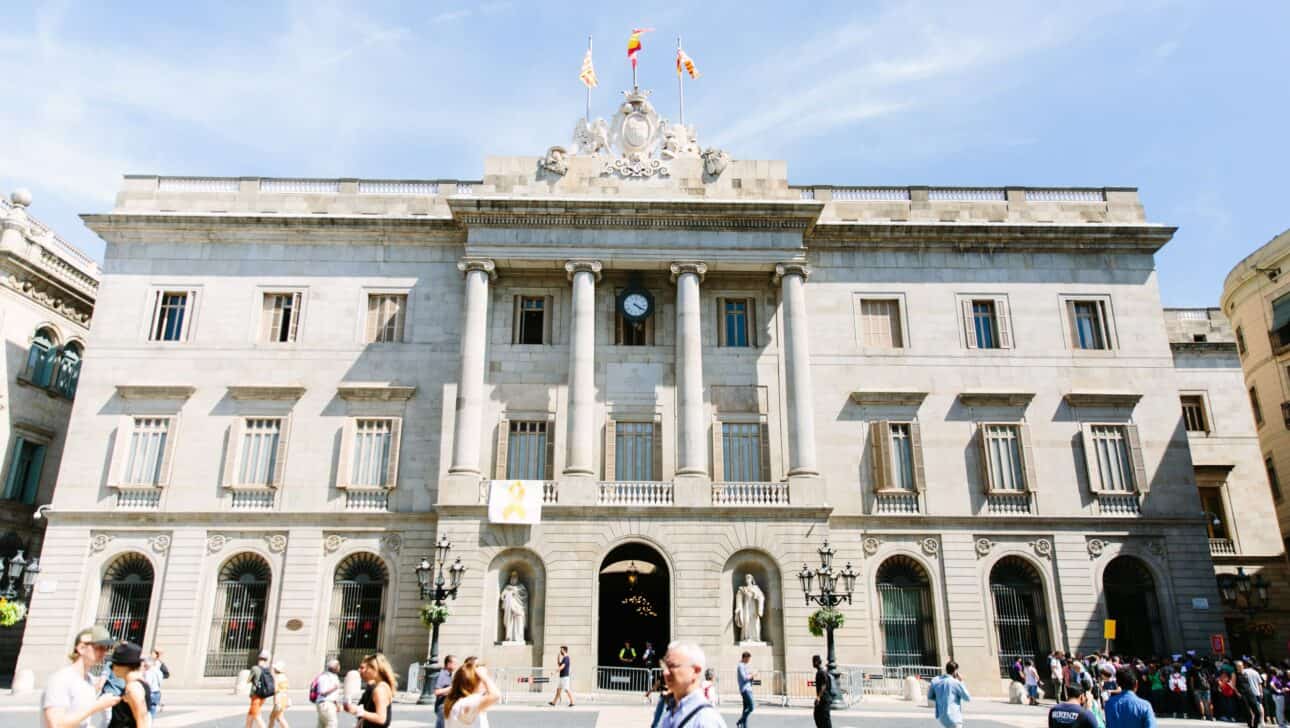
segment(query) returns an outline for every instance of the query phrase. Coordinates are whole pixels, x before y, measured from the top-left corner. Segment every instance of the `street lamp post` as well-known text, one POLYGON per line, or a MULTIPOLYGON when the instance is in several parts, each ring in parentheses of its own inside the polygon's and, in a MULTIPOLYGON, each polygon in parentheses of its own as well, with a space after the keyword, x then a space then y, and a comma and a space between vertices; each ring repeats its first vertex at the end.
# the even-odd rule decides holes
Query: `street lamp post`
MULTIPOLYGON (((825 609, 832 610, 844 602, 851 604, 855 584, 858 574, 848 562, 843 570, 835 571, 832 566, 835 551, 826 540, 818 550, 821 561, 821 567, 813 571, 804 563, 798 575, 807 606, 813 602, 825 609), (812 592, 812 582, 818 576, 818 592, 812 592)), ((834 708, 846 708, 837 689, 839 674, 837 670, 833 621, 827 621, 824 625, 827 649, 827 669, 831 678, 830 693, 830 702, 834 708)))
MULTIPOLYGON (((1270 589, 1271 583, 1261 572, 1252 578, 1244 572, 1244 567, 1238 567, 1236 574, 1219 574, 1217 578, 1220 595, 1225 605, 1246 615, 1248 625, 1252 628, 1254 616, 1268 608, 1270 601, 1270 589)), ((1263 635, 1255 632, 1259 660, 1263 661, 1263 635)))
MULTIPOLYGON (((444 569, 452 546, 446 535, 442 535, 435 546, 435 560, 433 564, 427 558, 423 558, 416 570, 422 599, 431 601, 436 607, 442 607, 446 599, 455 599, 466 568, 458 557, 448 569, 448 578, 445 580, 444 569)), ((433 689, 434 678, 440 670, 438 652, 439 631, 440 621, 433 621, 431 642, 429 655, 423 670, 423 688, 417 704, 433 704, 435 700, 433 689)))

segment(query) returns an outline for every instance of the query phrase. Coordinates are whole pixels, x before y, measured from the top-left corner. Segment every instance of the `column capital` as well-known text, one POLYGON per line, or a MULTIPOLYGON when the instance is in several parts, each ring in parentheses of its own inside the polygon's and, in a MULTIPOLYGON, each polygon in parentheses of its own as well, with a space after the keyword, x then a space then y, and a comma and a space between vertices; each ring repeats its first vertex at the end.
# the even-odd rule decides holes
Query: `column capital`
POLYGON ((497 276, 496 271, 496 266, 493 260, 489 259, 475 258, 462 258, 457 264, 458 270, 464 274, 474 271, 482 271, 486 273, 490 280, 495 280, 497 276))
POLYGON ((776 264, 772 278, 772 283, 778 285, 785 276, 790 276, 794 275, 799 276, 805 281, 808 279, 812 271, 809 265, 804 262, 784 262, 776 264))
POLYGON ((582 272, 589 272, 593 274, 598 283, 601 279, 601 273, 603 266, 600 260, 571 260, 566 262, 564 268, 567 274, 568 280, 572 281, 575 273, 582 272))
POLYGON ((681 274, 692 273, 699 277, 701 283, 707 271, 707 266, 705 262, 691 261, 675 262, 670 264, 670 282, 675 283, 681 274))

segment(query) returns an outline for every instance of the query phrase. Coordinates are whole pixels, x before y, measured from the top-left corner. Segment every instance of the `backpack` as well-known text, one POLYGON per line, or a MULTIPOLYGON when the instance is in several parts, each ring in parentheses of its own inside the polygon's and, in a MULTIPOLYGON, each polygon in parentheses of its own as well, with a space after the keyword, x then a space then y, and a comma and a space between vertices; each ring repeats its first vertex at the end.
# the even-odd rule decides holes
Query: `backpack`
POLYGON ((252 689, 255 696, 262 698, 268 698, 273 697, 276 693, 276 687, 275 680, 270 670, 266 669, 261 669, 257 679, 253 681, 252 689))
POLYGON ((312 703, 317 703, 319 698, 319 680, 322 674, 319 674, 312 679, 309 685, 308 692, 308 700, 312 703))

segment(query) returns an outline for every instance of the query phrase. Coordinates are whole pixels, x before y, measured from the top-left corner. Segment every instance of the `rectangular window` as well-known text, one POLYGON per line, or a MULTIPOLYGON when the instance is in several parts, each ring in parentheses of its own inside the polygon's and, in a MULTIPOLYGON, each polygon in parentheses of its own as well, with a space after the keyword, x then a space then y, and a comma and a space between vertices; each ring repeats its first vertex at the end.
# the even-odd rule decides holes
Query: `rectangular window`
POLYGON ((166 452, 172 419, 165 417, 134 417, 132 421, 132 429, 126 455, 125 469, 122 479, 122 484, 131 485, 157 485, 161 483, 162 467, 166 452))
POLYGON ((1181 400, 1184 422, 1186 431, 1205 433, 1209 431, 1205 414, 1204 399, 1202 395, 1182 395, 1181 400))
POLYGON ((761 425, 757 423, 726 423, 721 423, 722 433, 723 477, 726 482, 760 482, 764 480, 761 465, 761 425))
POLYGON ((1290 295, 1284 295, 1272 303, 1272 319, 1271 342, 1274 352, 1290 344, 1290 295))
POLYGON ((264 293, 262 303, 261 340, 273 343, 287 343, 296 341, 301 311, 301 293, 264 293))
POLYGON ((890 451, 891 455, 890 471, 891 475, 889 487, 901 490, 915 491, 914 472, 914 455, 910 423, 898 423, 894 422, 889 424, 890 451))
POLYGON ((987 349, 1000 348, 999 337, 999 331, 994 302, 986 300, 973 300, 971 304, 972 312, 972 332, 975 342, 975 348, 987 349))
POLYGON ((990 490, 999 491, 1025 491, 1025 472, 1023 462, 1023 450, 1019 425, 999 424, 986 424, 981 427, 986 451, 986 469, 990 490))
POLYGON ((1226 539, 1230 537, 1227 527, 1227 520, 1221 487, 1199 487, 1199 492, 1202 511, 1206 521, 1206 525, 1211 539, 1226 539))
POLYGON ((1264 462, 1271 492, 1276 502, 1281 502, 1283 498, 1276 469, 1271 455, 1265 457, 1264 462))
POLYGON ((405 321, 407 305, 407 294, 369 294, 367 318, 366 339, 367 343, 398 343, 404 340, 405 321))
POLYGON ((393 487, 390 477, 391 469, 391 457, 394 446, 394 422, 389 419, 358 419, 354 424, 354 433, 352 442, 349 484, 355 486, 380 487, 393 487))
POLYGON ((1247 349, 1244 335, 1242 327, 1238 326, 1235 330, 1235 336, 1238 353, 1241 357, 1245 356, 1247 349))
POLYGON ((655 426, 654 422, 620 422, 614 422, 615 430, 614 455, 614 478, 620 481, 652 481, 656 479, 654 471, 654 448, 655 426))
POLYGON ((156 291, 149 340, 154 341, 177 342, 186 341, 191 323, 191 311, 195 293, 191 291, 156 291))
POLYGON ((46 450, 46 446, 19 436, 15 438, 13 451, 4 490, 3 499, 33 505, 36 498, 46 450))
POLYGON ((1090 474, 1090 479, 1096 479, 1096 486, 1102 491, 1129 492, 1134 490, 1133 467, 1127 434, 1124 426, 1110 425, 1092 425, 1090 428, 1096 472, 1090 474))
POLYGON ((1088 350, 1103 350, 1112 348, 1105 300, 1072 300, 1067 302, 1067 311, 1071 332, 1071 340, 1074 348, 1088 350))
POLYGON ((641 322, 634 323, 624 319, 621 313, 615 312, 615 345, 626 346, 651 346, 655 344, 655 317, 652 316, 641 322))
POLYGON ((509 424, 509 433, 507 445, 506 478, 521 480, 543 480, 547 478, 548 436, 548 422, 544 420, 511 420, 509 424))
POLYGON ((755 318, 754 308, 756 299, 746 298, 718 298, 719 329, 718 346, 743 348, 756 346, 754 322, 755 318))
POLYGON ((237 472, 237 485, 269 486, 274 484, 282 426, 282 420, 278 418, 249 418, 244 421, 240 449, 240 459, 237 472))
POLYGON ((900 314, 900 302, 896 299, 862 299, 860 307, 862 342, 864 346, 878 348, 904 348, 900 314))
POLYGON ((1259 399, 1256 387, 1251 386, 1248 391, 1249 399, 1256 425, 1261 427, 1264 423, 1264 418, 1259 399))
POLYGON ((518 296, 516 306, 515 328, 513 332, 513 343, 525 345, 541 345, 548 342, 547 331, 547 297, 541 296, 518 296))

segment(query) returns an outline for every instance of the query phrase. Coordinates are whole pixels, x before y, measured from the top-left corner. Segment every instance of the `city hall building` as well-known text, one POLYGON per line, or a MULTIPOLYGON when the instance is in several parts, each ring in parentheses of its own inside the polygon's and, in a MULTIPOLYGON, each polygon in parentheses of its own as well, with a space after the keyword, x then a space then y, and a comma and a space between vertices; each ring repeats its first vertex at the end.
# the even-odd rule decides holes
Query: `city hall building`
POLYGON ((700 146, 692 129, 662 123, 643 94, 631 93, 611 120, 579 124, 573 144, 533 157, 487 158, 480 181, 127 176, 113 211, 84 218, 108 244, 84 372, 80 378, 19 667, 43 676, 61 664, 77 628, 97 620, 118 635, 165 650, 173 687, 224 686, 264 647, 302 673, 338 654, 348 668, 362 652, 384 650, 403 673, 428 653, 416 568, 444 535, 467 570, 442 631, 442 652, 482 655, 496 666, 551 666, 561 644, 572 651, 575 691, 592 687, 595 665, 616 665, 623 642, 694 640, 723 668, 748 649, 761 670, 805 669, 824 641, 811 636, 799 574, 826 541, 860 575, 837 637, 840 663, 933 666, 955 657, 973 688, 998 695, 1002 664, 1052 650, 1102 650, 1105 618, 1118 621, 1116 651, 1146 655, 1205 649, 1225 625, 1153 262, 1175 229, 1149 221, 1133 188, 836 187, 790 184, 787 165, 700 146), (526 526, 489 521, 493 480, 541 488, 541 516, 526 526), (750 575, 764 596, 758 635, 735 623, 735 601, 750 575), (499 600, 513 578, 521 587, 522 635, 510 634, 499 600))

